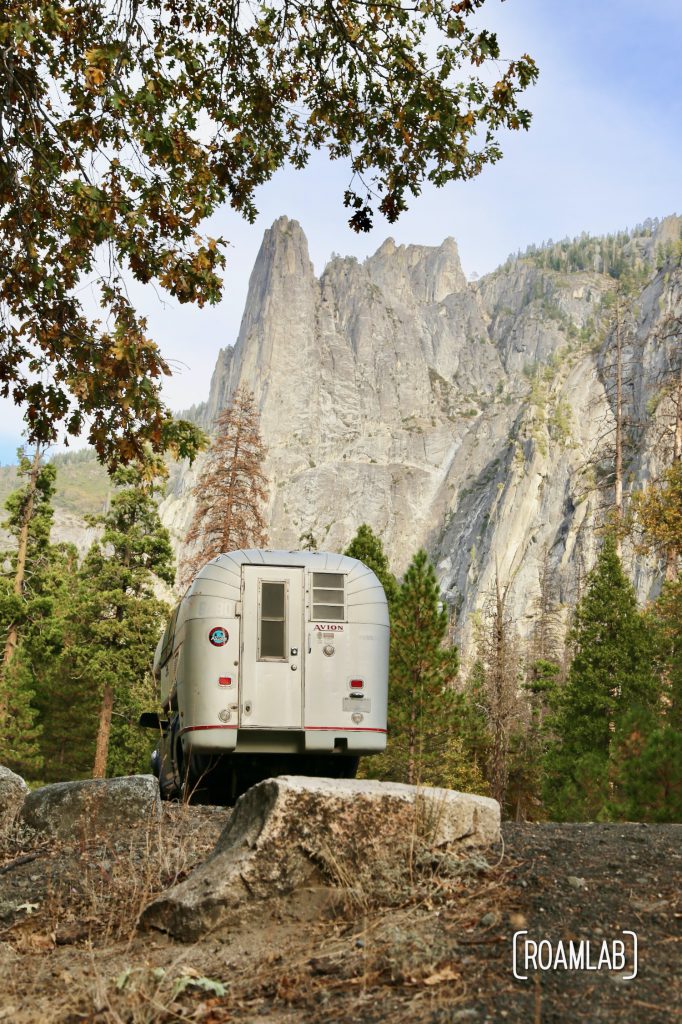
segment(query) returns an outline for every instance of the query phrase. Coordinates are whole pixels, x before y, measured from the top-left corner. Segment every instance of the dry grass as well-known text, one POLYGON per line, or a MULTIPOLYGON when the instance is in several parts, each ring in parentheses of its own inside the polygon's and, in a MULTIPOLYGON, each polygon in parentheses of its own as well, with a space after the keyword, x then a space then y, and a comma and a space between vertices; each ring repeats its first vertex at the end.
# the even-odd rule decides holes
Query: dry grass
POLYGON ((465 978, 452 960, 453 937, 475 928, 490 907, 504 905, 504 884, 500 868, 474 852, 457 853, 433 845, 433 811, 418 806, 392 828, 369 832, 362 844, 322 844, 315 853, 321 882, 313 889, 257 904, 238 932, 209 937, 196 945, 183 945, 139 935, 135 927, 142 909, 159 892, 180 879, 212 849, 228 812, 175 806, 166 809, 165 820, 106 837, 83 834, 75 844, 55 844, 15 831, 0 849, 1 863, 10 868, 0 879, 0 912, 15 900, 0 936, 0 1006, 11 1010, 0 1022, 55 1024, 158 1024, 187 1019, 214 1024, 266 1015, 277 1024, 306 1020, 331 1024, 341 1019, 435 1021, 434 1013, 463 1000, 477 972, 465 978), (25 1004, 24 979, 30 973, 34 978, 30 1007, 25 1004), (31 911, 18 909, 26 901, 35 905, 31 911))
POLYGON ((0 903, 0 940, 19 948, 41 935, 44 944, 62 945, 86 941, 99 946, 134 938, 140 913, 154 896, 183 878, 193 866, 210 852, 226 820, 227 812, 197 817, 197 810, 175 806, 164 808, 164 818, 124 829, 113 835, 98 834, 84 828, 73 842, 59 841, 35 834, 24 826, 16 826, 0 841, 0 885, 2 892, 0 903), (204 828, 196 828, 197 819, 202 822, 204 828))

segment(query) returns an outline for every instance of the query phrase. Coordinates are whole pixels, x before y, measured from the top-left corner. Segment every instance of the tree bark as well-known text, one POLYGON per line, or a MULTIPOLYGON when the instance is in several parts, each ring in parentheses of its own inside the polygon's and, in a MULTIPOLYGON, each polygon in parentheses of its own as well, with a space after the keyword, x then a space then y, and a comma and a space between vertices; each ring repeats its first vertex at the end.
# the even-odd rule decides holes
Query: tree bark
MULTIPOLYGON (((414 785, 416 778, 416 735, 417 731, 416 710, 413 702, 410 709, 410 726, 408 734, 408 752, 407 785, 414 785)), ((412 699, 414 702, 414 694, 412 699)))
POLYGON ((236 484, 237 466, 240 448, 241 432, 238 428, 232 458, 229 485, 225 505, 225 519, 222 534, 222 548, 224 553, 230 551, 230 538, 232 530, 232 518, 234 514, 235 490, 236 484))
POLYGON ((108 754, 114 698, 113 688, 107 684, 104 688, 102 702, 100 709, 99 722, 95 757, 93 769, 93 778, 104 778, 106 774, 106 766, 108 754))
POLYGON ((501 590, 498 574, 496 572, 495 585, 495 617, 493 627, 493 639, 491 665, 491 706, 492 746, 490 762, 491 795, 503 806, 508 780, 507 754, 508 746, 509 714, 509 698, 508 689, 514 685, 514 681, 509 678, 509 657, 507 632, 505 626, 505 608, 507 592, 501 590))

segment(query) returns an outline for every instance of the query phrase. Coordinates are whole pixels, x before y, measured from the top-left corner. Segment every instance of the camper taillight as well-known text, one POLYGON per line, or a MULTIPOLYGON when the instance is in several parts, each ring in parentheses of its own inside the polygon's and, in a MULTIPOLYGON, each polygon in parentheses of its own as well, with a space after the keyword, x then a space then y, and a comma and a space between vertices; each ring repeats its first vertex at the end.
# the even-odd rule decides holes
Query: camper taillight
POLYGON ((353 689, 361 689, 364 685, 364 681, 361 679, 354 679, 350 681, 350 687, 353 689))

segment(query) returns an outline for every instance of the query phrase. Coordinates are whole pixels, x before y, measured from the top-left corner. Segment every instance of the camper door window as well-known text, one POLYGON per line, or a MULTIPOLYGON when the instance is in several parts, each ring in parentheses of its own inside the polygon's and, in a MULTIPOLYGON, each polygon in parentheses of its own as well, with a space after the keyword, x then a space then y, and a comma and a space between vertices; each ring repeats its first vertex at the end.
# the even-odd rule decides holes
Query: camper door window
POLYGON ((259 606, 259 660, 287 660, 286 641, 287 583, 283 582, 260 581, 259 606))

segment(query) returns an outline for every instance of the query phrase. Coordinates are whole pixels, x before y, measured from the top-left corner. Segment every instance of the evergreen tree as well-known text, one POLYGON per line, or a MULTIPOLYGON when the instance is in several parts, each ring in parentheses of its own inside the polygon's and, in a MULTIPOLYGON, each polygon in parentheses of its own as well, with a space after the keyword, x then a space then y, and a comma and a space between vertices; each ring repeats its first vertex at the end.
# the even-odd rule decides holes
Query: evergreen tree
POLYGON ((299 536, 299 544, 302 550, 317 551, 318 547, 317 541, 312 530, 306 531, 299 536))
POLYGON ((222 411, 216 421, 215 434, 193 492, 196 502, 195 512, 185 540, 186 552, 181 571, 182 582, 186 586, 205 563, 220 553, 241 548, 262 547, 267 543, 266 525, 262 509, 267 497, 267 481, 262 469, 265 453, 259 430, 259 416, 252 393, 241 387, 235 394, 229 407, 222 411))
POLYGON ((358 559, 374 572, 382 585, 390 607, 392 607, 398 594, 398 586, 394 575, 390 570, 387 557, 384 552, 381 540, 367 524, 361 524, 352 540, 344 552, 345 555, 358 559))
POLYGON ((623 572, 613 538, 607 536, 576 612, 571 639, 575 652, 553 723, 556 738, 547 755, 546 800, 558 820, 608 817, 612 789, 609 776, 610 760, 618 731, 627 720, 631 728, 635 720, 648 721, 655 698, 655 687, 650 668, 650 647, 643 621, 637 609, 634 591, 623 572))
POLYGON ((458 698, 451 686, 458 670, 458 653, 456 648, 443 646, 448 627, 447 613, 439 607, 439 591, 435 571, 425 551, 421 550, 415 556, 406 573, 393 606, 390 651, 389 720, 388 752, 368 769, 374 777, 385 777, 410 784, 449 785, 464 757, 462 746, 455 734, 458 698))
POLYGON ((42 777, 43 761, 39 743, 41 730, 34 704, 33 676, 19 653, 3 673, 2 686, 4 694, 5 715, 0 731, 0 763, 28 780, 38 780, 42 777))
POLYGON ((673 822, 682 820, 682 579, 665 582, 660 596, 645 614, 645 625, 651 641, 652 661, 657 687, 657 699, 646 722, 640 714, 624 721, 619 731, 614 770, 616 781, 614 808, 619 815, 630 820, 668 821, 673 822))
POLYGON ((614 793, 609 804, 614 816, 630 821, 677 822, 682 821, 682 733, 664 721, 649 724, 649 728, 643 728, 641 719, 634 718, 632 722, 625 722, 619 731, 616 741, 613 760, 614 793))
POLYGON ((121 488, 113 497, 109 512, 96 519, 105 526, 101 541, 92 546, 81 567, 81 586, 78 601, 78 616, 72 646, 68 653, 74 678, 88 680, 93 697, 99 704, 97 735, 93 772, 94 777, 102 777, 107 772, 120 773, 142 768, 150 745, 135 726, 139 712, 149 705, 151 686, 149 678, 155 647, 168 607, 154 595, 155 576, 171 586, 174 578, 174 562, 168 532, 161 524, 151 485, 143 486, 140 470, 129 468, 116 471, 114 482, 121 488))
MULTIPOLYGON (((12 493, 4 504, 9 515, 3 526, 15 540, 16 547, 0 555, 5 572, 0 583, 0 622, 4 642, 0 679, 0 762, 34 779, 43 765, 38 743, 40 731, 34 706, 34 680, 27 640, 40 624, 49 620, 50 604, 46 596, 44 583, 51 552, 49 539, 53 513, 51 501, 54 492, 55 468, 43 463, 41 450, 37 447, 30 459, 20 448, 18 475, 26 479, 26 484, 12 493)), ((50 646, 46 643, 44 657, 49 658, 50 646)))
MULTIPOLYGON (((7 624, 2 662, 2 671, 11 662, 19 642, 20 626, 27 618, 27 607, 32 595, 31 581, 39 571, 39 565, 45 558, 48 549, 53 512, 51 501, 54 493, 55 468, 42 462, 42 451, 37 446, 30 460, 21 448, 17 453, 19 462, 18 475, 27 479, 26 485, 12 493, 5 504, 9 517, 3 525, 16 540, 16 549, 4 555, 3 561, 9 562, 12 588, 16 607, 7 624)), ((0 706, 0 722, 2 717, 0 706)))
POLYGON ((52 547, 52 555, 44 583, 44 592, 49 611, 29 633, 24 646, 30 654, 36 693, 35 702, 41 724, 40 748, 44 761, 43 780, 47 783, 89 777, 92 770, 99 704, 92 681, 77 657, 80 642, 87 627, 89 611, 83 600, 84 581, 76 548, 72 545, 61 544, 52 547))

